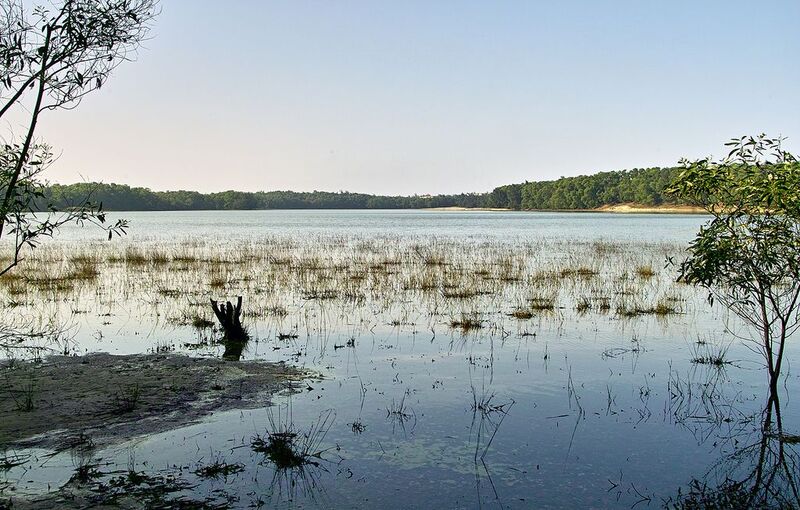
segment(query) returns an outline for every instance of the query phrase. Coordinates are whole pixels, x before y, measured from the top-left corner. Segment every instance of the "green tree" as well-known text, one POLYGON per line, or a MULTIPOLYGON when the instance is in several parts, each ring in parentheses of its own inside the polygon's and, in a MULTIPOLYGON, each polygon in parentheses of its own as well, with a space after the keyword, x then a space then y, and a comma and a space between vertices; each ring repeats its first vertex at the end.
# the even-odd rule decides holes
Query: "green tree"
POLYGON ((766 360, 771 391, 777 392, 787 338, 799 328, 800 318, 798 311, 798 298, 800 294, 800 165, 795 157, 782 149, 781 140, 763 136, 737 138, 728 143, 731 149, 727 157, 717 162, 706 159, 695 161, 683 161, 684 168, 668 191, 686 202, 703 207, 713 217, 701 229, 689 246, 688 256, 680 265, 678 278, 682 281, 708 289, 710 302, 717 299, 740 317, 757 332, 756 345, 766 360))
MULTIPOLYGON (((18 263, 23 248, 36 246, 40 238, 52 236, 60 225, 69 222, 105 224, 101 207, 92 205, 86 197, 59 214, 52 205, 41 203, 45 196, 41 175, 53 159, 50 148, 34 138, 38 123, 44 112, 76 108, 85 95, 100 88, 114 69, 124 61, 131 60, 148 31, 150 22, 157 13, 156 0, 64 0, 59 4, 31 6, 20 0, 0 0, 0 120, 23 118, 20 134, 0 141, 0 237, 13 238, 16 244, 12 261, 0 268, 1 275, 18 263), (44 210, 47 214, 33 214, 44 210)), ((125 222, 119 222, 106 228, 109 234, 124 232, 125 222)))

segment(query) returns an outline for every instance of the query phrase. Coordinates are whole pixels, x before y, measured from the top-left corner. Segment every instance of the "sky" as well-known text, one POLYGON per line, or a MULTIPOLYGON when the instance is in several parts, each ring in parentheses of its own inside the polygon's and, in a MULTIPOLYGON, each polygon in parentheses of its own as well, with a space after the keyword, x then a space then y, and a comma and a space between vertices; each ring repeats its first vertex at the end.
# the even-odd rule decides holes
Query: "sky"
POLYGON ((787 148, 800 153, 800 30, 800 1, 474 1, 161 0, 162 10, 136 60, 120 67, 101 90, 87 97, 76 110, 47 112, 37 133, 61 155, 46 176, 53 182, 101 181, 148 187, 155 190, 338 190, 383 194, 431 194, 487 191, 499 185, 638 167, 675 165, 679 159, 723 154, 723 143, 734 136, 762 133, 787 136, 787 148))

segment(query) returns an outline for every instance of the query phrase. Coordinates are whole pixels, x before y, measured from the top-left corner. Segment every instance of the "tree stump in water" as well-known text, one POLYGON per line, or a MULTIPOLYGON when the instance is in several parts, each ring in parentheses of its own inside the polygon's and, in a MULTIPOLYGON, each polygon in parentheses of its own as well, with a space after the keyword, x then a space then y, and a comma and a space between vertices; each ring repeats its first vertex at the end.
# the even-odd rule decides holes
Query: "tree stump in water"
POLYGON ((212 299, 210 300, 212 308, 223 329, 224 337, 225 352, 222 358, 239 360, 242 350, 249 338, 247 332, 241 323, 242 296, 238 296, 235 307, 229 300, 223 305, 212 299))

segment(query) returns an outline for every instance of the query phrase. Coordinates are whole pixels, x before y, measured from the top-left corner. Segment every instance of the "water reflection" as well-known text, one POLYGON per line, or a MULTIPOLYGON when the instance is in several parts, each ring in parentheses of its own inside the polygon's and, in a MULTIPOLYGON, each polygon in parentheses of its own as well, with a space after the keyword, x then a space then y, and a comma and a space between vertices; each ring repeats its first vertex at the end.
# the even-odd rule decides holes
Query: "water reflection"
POLYGON ((232 361, 240 361, 243 352, 249 341, 249 337, 245 335, 244 337, 238 338, 231 338, 226 335, 222 341, 224 347, 224 351, 221 357, 225 360, 232 361))
POLYGON ((800 469, 798 451, 800 436, 789 434, 784 430, 779 395, 771 391, 764 410, 749 422, 750 427, 741 428, 728 437, 730 452, 724 455, 711 467, 703 478, 692 481, 686 494, 679 494, 674 506, 680 508, 800 508, 800 493, 797 486, 800 481, 800 469))

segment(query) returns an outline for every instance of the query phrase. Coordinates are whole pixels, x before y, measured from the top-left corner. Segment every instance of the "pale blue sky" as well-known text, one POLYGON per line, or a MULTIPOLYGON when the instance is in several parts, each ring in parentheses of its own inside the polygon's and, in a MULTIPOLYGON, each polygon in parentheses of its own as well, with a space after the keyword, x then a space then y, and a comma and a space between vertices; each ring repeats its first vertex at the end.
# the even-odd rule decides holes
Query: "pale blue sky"
POLYGON ((49 175, 55 181, 98 180, 164 189, 225 190, 345 190, 385 194, 444 193, 488 190, 502 184, 634 167, 674 164, 679 158, 719 154, 728 137, 759 132, 789 136, 789 149, 800 150, 800 30, 800 2, 663 1, 575 2, 493 1, 260 1, 162 0, 162 12, 137 62, 123 65, 101 91, 87 98, 77 110, 46 115, 39 133, 63 154, 49 175))

